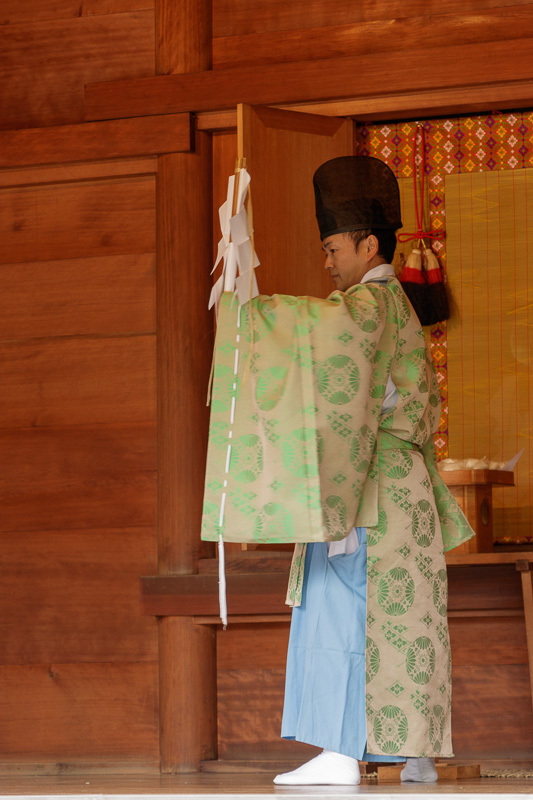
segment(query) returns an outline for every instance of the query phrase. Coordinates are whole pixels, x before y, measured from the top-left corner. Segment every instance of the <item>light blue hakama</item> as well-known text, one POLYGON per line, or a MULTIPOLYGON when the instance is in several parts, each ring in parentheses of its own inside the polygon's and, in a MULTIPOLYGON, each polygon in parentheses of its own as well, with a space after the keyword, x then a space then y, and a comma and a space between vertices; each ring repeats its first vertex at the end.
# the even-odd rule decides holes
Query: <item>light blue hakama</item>
POLYGON ((366 528, 356 528, 360 546, 353 553, 335 555, 328 559, 327 543, 308 544, 304 574, 302 604, 293 609, 287 660, 285 695, 281 736, 287 739, 293 739, 365 761, 403 762, 403 757, 366 754, 365 679, 366 588, 367 551, 366 528))

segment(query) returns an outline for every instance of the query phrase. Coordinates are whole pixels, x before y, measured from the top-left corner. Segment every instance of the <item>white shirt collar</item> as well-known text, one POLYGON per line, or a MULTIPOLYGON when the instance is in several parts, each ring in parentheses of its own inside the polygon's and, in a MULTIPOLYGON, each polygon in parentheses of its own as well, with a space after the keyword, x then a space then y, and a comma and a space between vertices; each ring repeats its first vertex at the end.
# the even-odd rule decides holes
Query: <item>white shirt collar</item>
POLYGON ((360 283, 365 283, 376 279, 390 276, 393 277, 395 276, 394 268, 389 264, 382 264, 373 268, 366 273, 360 283))

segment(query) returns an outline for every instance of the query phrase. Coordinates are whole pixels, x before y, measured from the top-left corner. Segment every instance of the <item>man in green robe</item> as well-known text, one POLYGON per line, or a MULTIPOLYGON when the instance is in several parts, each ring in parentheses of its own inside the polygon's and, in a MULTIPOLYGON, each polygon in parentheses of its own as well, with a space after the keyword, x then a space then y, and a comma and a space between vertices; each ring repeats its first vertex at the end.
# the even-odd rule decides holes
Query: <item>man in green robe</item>
POLYGON ((434 756, 451 756, 451 664, 446 612, 446 571, 444 553, 474 534, 437 473, 433 441, 440 414, 440 392, 421 326, 391 268, 396 229, 401 227, 398 185, 392 171, 378 159, 348 156, 325 163, 314 175, 317 215, 326 261, 337 290, 326 300, 282 296, 258 297, 240 310, 229 296, 223 298, 217 333, 214 392, 207 471, 203 538, 236 541, 296 541, 288 595, 293 609, 282 736, 321 746, 324 752, 298 770, 276 777, 277 784, 358 784, 358 760, 408 760, 401 779, 435 781, 434 756), (247 384, 241 373, 244 360, 250 369, 247 384))

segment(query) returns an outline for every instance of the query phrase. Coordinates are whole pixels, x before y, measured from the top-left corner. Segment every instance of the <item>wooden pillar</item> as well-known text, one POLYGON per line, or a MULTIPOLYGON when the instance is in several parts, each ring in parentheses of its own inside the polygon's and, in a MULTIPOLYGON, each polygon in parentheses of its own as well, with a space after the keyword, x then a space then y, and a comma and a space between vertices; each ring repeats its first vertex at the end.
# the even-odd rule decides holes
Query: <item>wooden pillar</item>
MULTIPOLYGON (((208 422, 206 395, 212 352, 212 315, 206 310, 211 286, 209 269, 212 258, 212 187, 211 140, 209 134, 196 132, 195 153, 178 153, 160 156, 157 180, 157 359, 158 419, 158 539, 159 575, 197 573, 199 556, 207 547, 200 544, 200 529, 208 422)), ((161 771, 166 773, 198 771, 202 759, 216 758, 216 668, 215 627, 195 625, 191 617, 164 617, 159 619, 160 742, 161 771)), ((205 70, 211 66, 211 0, 155 0, 157 74, 205 70)))
MULTIPOLYGON (((209 268, 211 257, 211 177, 210 136, 197 132, 196 152, 160 156, 157 181, 157 347, 158 401, 158 527, 159 575, 197 573, 200 548, 200 529, 208 422, 206 395, 212 352, 212 319, 206 308, 211 286, 209 268)), ((199 770, 202 758, 216 758, 216 674, 214 629, 195 626, 192 618, 168 617, 159 620, 160 726, 161 772, 185 772, 199 770)))
POLYGON ((160 671, 166 670, 160 680, 160 745, 161 771, 167 773, 198 772, 201 760, 216 758, 216 652, 215 646, 216 628, 211 625, 196 625, 191 617, 164 617, 159 619, 159 649, 160 671))
POLYGON ((155 7, 156 74, 161 75, 206 71, 212 67, 212 0, 156 0, 155 7))

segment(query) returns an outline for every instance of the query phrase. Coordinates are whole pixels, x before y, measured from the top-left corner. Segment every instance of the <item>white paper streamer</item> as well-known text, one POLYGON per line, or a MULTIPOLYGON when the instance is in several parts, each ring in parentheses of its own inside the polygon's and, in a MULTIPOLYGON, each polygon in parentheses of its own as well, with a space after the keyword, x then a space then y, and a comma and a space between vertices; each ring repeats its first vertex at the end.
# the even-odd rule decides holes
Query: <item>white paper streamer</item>
POLYGON ((255 274, 250 275, 250 270, 254 270, 260 263, 256 253, 252 251, 249 221, 245 205, 246 198, 251 179, 246 169, 241 169, 239 173, 239 182, 237 195, 236 212, 232 217, 233 198, 235 182, 235 174, 228 179, 227 199, 219 208, 219 218, 222 237, 218 243, 216 257, 212 272, 223 262, 222 273, 213 286, 207 307, 217 309, 222 293, 226 291, 235 292, 240 306, 259 294, 257 282, 255 274))
MULTIPOLYGON (((240 169, 236 208, 236 213, 232 216, 235 175, 229 177, 226 201, 219 207, 219 218, 222 237, 218 243, 216 260, 211 275, 222 261, 222 272, 212 288, 208 305, 209 310, 214 306, 216 311, 223 291, 234 292, 239 304, 235 353, 233 390, 236 392, 239 361, 240 323, 242 305, 259 294, 255 271, 260 262, 252 246, 248 215, 244 204, 250 182, 250 176, 246 169, 240 169)), ((222 532, 226 499, 226 492, 222 493, 219 515, 220 531, 218 544, 219 572, 219 611, 224 631, 227 626, 227 608, 224 543, 222 532)), ((232 444, 228 443, 225 471, 227 476, 230 469, 232 444)), ((230 425, 234 425, 236 398, 233 394, 230 415, 230 425)), ((231 428, 227 434, 230 441, 234 435, 231 428)), ((226 479, 223 487, 227 486, 226 479)))

